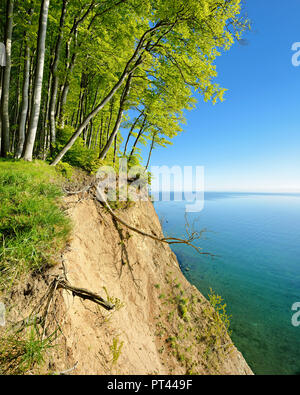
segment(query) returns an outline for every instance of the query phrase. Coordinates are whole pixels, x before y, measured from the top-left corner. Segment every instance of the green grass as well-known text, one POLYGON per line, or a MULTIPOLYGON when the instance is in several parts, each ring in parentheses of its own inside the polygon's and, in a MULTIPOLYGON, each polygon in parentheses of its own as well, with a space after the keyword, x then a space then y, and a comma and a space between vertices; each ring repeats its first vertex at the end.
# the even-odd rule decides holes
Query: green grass
POLYGON ((110 349, 112 353, 112 365, 115 365, 117 362, 121 354, 121 353, 124 343, 123 341, 120 341, 118 337, 114 337, 116 338, 113 338, 113 343, 110 347, 110 349))
POLYGON ((18 375, 25 374, 35 367, 41 367, 44 363, 45 354, 47 350, 53 348, 52 342, 57 333, 54 333, 48 337, 42 340, 36 325, 26 328, 26 333, 15 333, 3 338, 2 339, 0 345, 0 375, 18 375))
POLYGON ((55 169, 40 161, 29 163, 21 161, 0 160, 0 281, 0 290, 11 286, 22 274, 35 271, 41 271, 55 262, 55 256, 64 246, 68 237, 71 227, 69 220, 62 211, 59 204, 62 192, 60 185, 63 179, 58 174, 55 169))

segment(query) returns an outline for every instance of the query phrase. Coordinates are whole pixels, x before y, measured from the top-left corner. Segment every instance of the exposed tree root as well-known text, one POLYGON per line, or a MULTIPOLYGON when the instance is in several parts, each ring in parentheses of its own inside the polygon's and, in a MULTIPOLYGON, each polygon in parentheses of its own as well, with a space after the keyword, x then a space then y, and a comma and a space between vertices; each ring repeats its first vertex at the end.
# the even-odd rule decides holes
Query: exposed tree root
POLYGON ((171 244, 184 244, 189 246, 195 249, 198 254, 212 257, 216 256, 214 254, 207 252, 203 252, 201 248, 194 245, 193 242, 194 241, 201 238, 203 232, 197 232, 193 231, 192 233, 187 232, 188 236, 187 239, 184 239, 172 237, 166 237, 160 238, 156 236, 147 233, 128 224, 116 215, 104 197, 102 193, 98 187, 96 193, 96 198, 99 202, 105 206, 114 219, 126 227, 134 232, 146 237, 148 237, 154 240, 162 243, 171 244))
POLYGON ((75 287, 68 283, 66 280, 56 279, 57 283, 57 289, 61 288, 66 290, 72 292, 73 296, 77 296, 84 300, 89 300, 101 306, 107 310, 109 311, 113 310, 115 306, 111 303, 105 300, 99 295, 95 293, 93 293, 85 289, 75 287))

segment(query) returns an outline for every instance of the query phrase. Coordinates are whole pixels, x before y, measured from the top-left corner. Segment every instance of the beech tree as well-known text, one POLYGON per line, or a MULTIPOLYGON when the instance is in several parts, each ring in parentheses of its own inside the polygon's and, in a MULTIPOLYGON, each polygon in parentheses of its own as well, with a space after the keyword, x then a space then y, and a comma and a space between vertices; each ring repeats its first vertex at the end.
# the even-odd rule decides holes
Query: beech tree
POLYGON ((12 42, 13 20, 14 0, 8 0, 6 7, 5 39, 6 57, 6 64, 4 68, 2 80, 1 99, 1 123, 2 127, 1 150, 1 156, 6 157, 10 147, 10 130, 9 107, 10 79, 11 73, 11 58, 12 42))
POLYGON ((142 145, 148 145, 148 155, 144 163, 148 169, 153 151, 157 147, 166 147, 184 127, 184 111, 191 110, 196 106, 195 93, 201 94, 203 100, 215 102, 222 99, 226 90, 218 85, 215 61, 222 51, 227 50, 240 38, 248 23, 241 15, 241 0, 50 0, 25 0, 21 2, 7 0, 1 4, 2 11, 0 32, 6 45, 7 65, 2 68, 0 85, 1 99, 0 123, 1 129, 1 156, 13 155, 26 160, 43 159, 56 166, 61 160, 90 170, 96 170, 104 161, 116 164, 118 156, 128 158, 132 164, 143 160, 140 155, 142 145))
POLYGON ((42 0, 41 5, 41 9, 40 14, 38 35, 37 52, 37 60, 35 76, 33 88, 33 92, 32 105, 29 122, 28 132, 26 140, 24 155, 24 159, 30 161, 32 160, 34 146, 37 130, 40 112, 43 77, 44 72, 45 52, 46 35, 47 29, 48 13, 50 0, 42 0))

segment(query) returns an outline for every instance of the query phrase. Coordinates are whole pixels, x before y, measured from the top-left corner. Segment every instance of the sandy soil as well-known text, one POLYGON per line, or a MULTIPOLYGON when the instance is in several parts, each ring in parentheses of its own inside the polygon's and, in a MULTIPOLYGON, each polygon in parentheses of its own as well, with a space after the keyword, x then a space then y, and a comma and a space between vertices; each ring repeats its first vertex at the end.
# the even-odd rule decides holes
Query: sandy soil
MULTIPOLYGON (((60 372, 76 366, 69 374, 185 374, 190 372, 197 374, 253 374, 241 354, 232 345, 227 351, 227 344, 232 342, 226 334, 218 346, 208 347, 207 340, 214 324, 207 315, 210 306, 204 297, 185 278, 181 272, 176 258, 169 246, 133 232, 113 221, 111 215, 94 200, 88 199, 78 202, 78 196, 66 198, 65 203, 74 225, 73 236, 62 257, 66 270, 68 281, 74 286, 88 289, 115 303, 117 308, 112 312, 108 312, 91 301, 81 299, 64 290, 57 291, 48 318, 51 324, 46 335, 59 323, 60 329, 55 348, 48 352, 46 371, 60 372), (189 320, 185 320, 181 317, 176 303, 183 294, 190 302, 189 320)), ((151 202, 141 202, 134 206, 118 213, 122 219, 144 231, 162 237, 161 225, 151 202)), ((15 292, 14 298, 22 296, 24 311, 36 301, 50 283, 53 274, 61 273, 61 265, 57 265, 45 275, 42 282, 36 277, 25 286, 31 290, 24 296, 24 288, 15 292)))

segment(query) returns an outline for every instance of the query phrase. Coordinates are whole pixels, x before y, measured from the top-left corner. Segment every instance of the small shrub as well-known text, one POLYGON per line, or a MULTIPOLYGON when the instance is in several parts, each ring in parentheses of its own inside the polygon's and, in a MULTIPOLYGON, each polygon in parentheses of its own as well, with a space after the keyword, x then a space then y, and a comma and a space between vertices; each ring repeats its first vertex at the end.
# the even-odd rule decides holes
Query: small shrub
POLYGON ((124 342, 122 341, 120 342, 118 337, 116 337, 113 339, 113 343, 111 347, 110 347, 112 354, 112 363, 113 365, 116 364, 120 356, 124 342))
POLYGON ((73 173, 74 169, 73 168, 70 164, 63 162, 59 162, 55 167, 56 171, 61 174, 66 178, 69 180, 72 178, 73 173))

